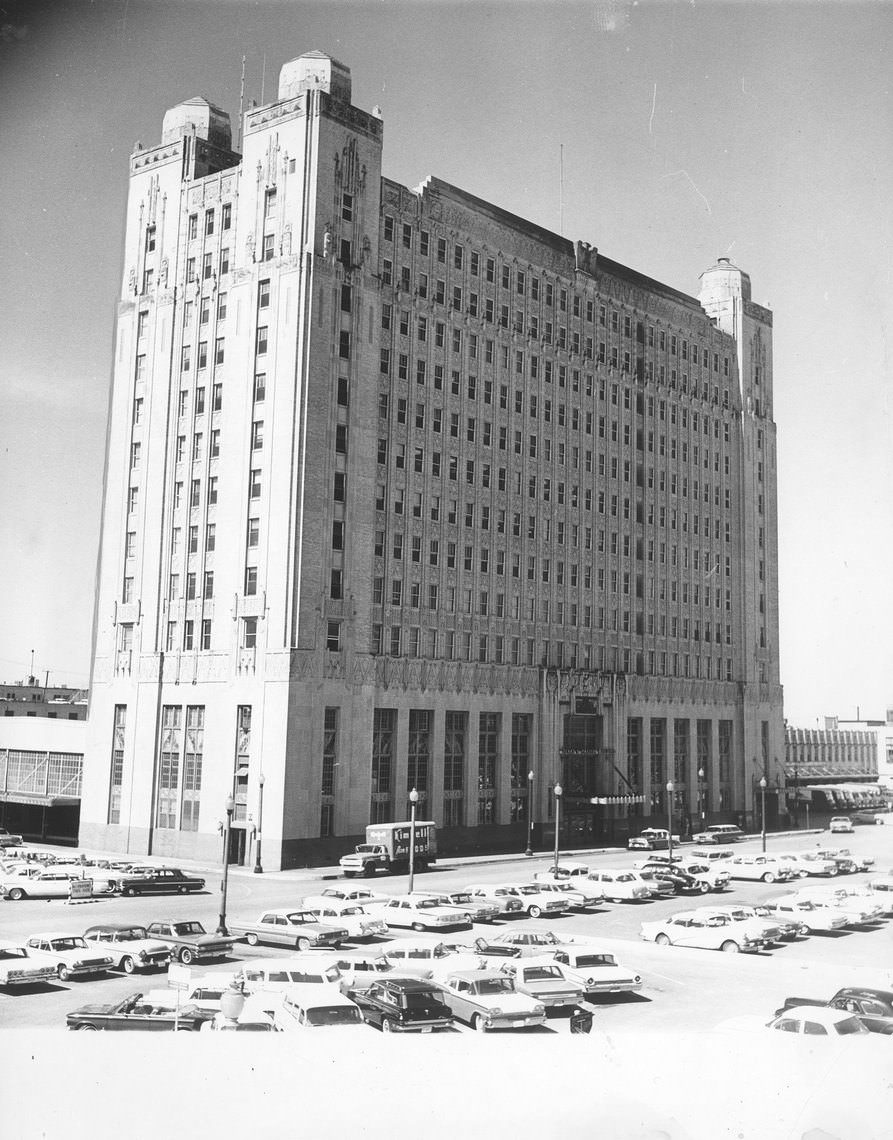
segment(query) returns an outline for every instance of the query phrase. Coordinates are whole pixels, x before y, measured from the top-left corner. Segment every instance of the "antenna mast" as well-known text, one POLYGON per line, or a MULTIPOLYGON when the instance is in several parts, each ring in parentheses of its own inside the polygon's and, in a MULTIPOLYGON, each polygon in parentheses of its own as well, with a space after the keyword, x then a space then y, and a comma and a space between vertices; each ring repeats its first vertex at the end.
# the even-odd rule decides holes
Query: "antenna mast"
POLYGON ((563 144, 560 144, 559 167, 559 235, 563 237, 564 223, 563 183, 563 144))
POLYGON ((266 62, 266 53, 263 57, 262 74, 261 99, 261 105, 264 105, 265 78, 266 62))
POLYGON ((242 138, 244 97, 245 87, 245 77, 246 57, 243 53, 242 59, 240 89, 239 116, 237 142, 237 151, 240 150, 242 138))

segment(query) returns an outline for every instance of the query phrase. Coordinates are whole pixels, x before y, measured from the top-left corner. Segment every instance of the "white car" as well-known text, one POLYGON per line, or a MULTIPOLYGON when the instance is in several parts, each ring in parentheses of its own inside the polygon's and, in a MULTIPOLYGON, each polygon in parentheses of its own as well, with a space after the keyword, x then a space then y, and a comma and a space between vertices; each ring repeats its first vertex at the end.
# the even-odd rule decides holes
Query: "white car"
POLYGON ((517 992, 513 979, 500 970, 489 969, 470 971, 452 970, 440 981, 441 999, 449 1008, 454 1018, 467 1023, 480 1032, 496 1029, 520 1028, 543 1024, 545 1020, 545 1005, 526 994, 517 992))
POLYGON ((436 977, 452 970, 472 970, 482 968, 485 964, 483 958, 471 946, 464 950, 452 949, 439 942, 408 939, 396 939, 381 948, 396 975, 419 976, 423 978, 436 977))
POLYGON ((833 877, 839 874, 839 867, 837 862, 833 859, 813 851, 807 851, 799 853, 799 864, 806 869, 807 875, 833 877))
POLYGON ((699 882, 706 882, 711 891, 723 891, 729 884, 731 877, 730 873, 723 862, 714 861, 710 862, 685 857, 678 862, 673 864, 692 876, 699 882))
POLYGON ((477 938, 473 948, 487 960, 552 954, 566 945, 565 941, 550 931, 526 929, 506 931, 491 939, 477 938))
MULTIPOLYGON (((366 907, 376 903, 386 902, 392 897, 386 894, 375 892, 364 887, 359 886, 355 887, 327 887, 319 895, 312 898, 331 899, 337 899, 366 907)), ((308 900, 304 899, 305 906, 308 900)))
POLYGON ((787 881, 795 877, 795 873, 772 856, 760 854, 734 856, 725 866, 732 878, 770 883, 778 881, 787 881))
POLYGON ((849 924, 862 925, 878 921, 883 917, 883 907, 871 900, 852 896, 844 890, 838 890, 830 886, 822 887, 818 886, 801 890, 799 896, 836 909, 846 916, 849 924))
POLYGON ((525 913, 525 908, 520 898, 507 888, 498 886, 494 887, 481 886, 477 888, 466 888, 462 893, 483 903, 495 905, 498 909, 498 917, 516 917, 525 913))
POLYGON ((735 921, 740 922, 749 932, 753 940, 761 943, 765 948, 782 940, 782 932, 779 924, 773 921, 771 917, 762 917, 751 907, 733 904, 729 904, 714 908, 705 908, 708 913, 726 914, 735 921))
POLYGON ((37 984, 56 980, 58 967, 54 964, 41 959, 33 958, 27 946, 11 941, 1 941, 0 946, 0 987, 12 987, 37 984))
POLYGON ((719 1032, 754 1032, 761 1033, 767 1029, 791 1033, 808 1035, 812 1038, 856 1035, 865 1040, 870 1031, 860 1019, 850 1012, 822 1006, 793 1006, 766 1023, 761 1017, 754 1015, 742 1015, 725 1020, 716 1027, 719 1032))
POLYGON ((361 904, 340 900, 317 897, 303 900, 303 908, 313 914, 319 922, 333 926, 339 926, 346 929, 351 940, 367 939, 388 934, 388 927, 385 921, 372 915, 361 904))
POLYGON ((74 977, 90 977, 106 973, 114 968, 115 960, 109 955, 100 951, 86 942, 84 937, 66 932, 51 932, 35 935, 27 940, 26 946, 36 956, 55 962, 59 980, 66 981, 74 977))
POLYGON ((564 902, 569 910, 586 911, 593 909, 604 901, 604 895, 596 888, 595 892, 586 893, 579 888, 579 884, 573 886, 567 881, 557 882, 543 881, 535 876, 536 880, 535 884, 538 889, 558 895, 564 902))
POLYGON ((183 1009, 191 1006, 215 1012, 220 1011, 222 995, 230 989, 228 975, 221 973, 190 978, 184 986, 170 986, 166 988, 149 991, 144 997, 144 1002, 155 1008, 170 1010, 183 1009))
POLYGON ((128 924, 104 924, 88 928, 84 934, 84 940, 91 946, 113 957, 115 968, 130 974, 138 970, 167 966, 171 958, 171 945, 149 937, 145 927, 128 924))
MULTIPOLYGON (((474 899, 466 890, 449 890, 444 893, 450 904, 466 909, 475 922, 495 920, 505 913, 506 909, 502 900, 498 903, 478 897, 474 899)), ((521 910, 521 906, 509 908, 508 912, 521 910)))
POLYGON ((48 899, 53 898, 69 898, 71 880, 78 877, 75 872, 37 867, 31 873, 12 876, 0 883, 0 895, 11 901, 16 901, 32 898, 48 899))
POLYGON ((372 915, 380 918, 390 927, 406 927, 417 931, 428 930, 440 930, 453 927, 472 927, 471 915, 454 908, 443 907, 431 899, 411 896, 390 897, 386 903, 377 902, 369 905, 369 910, 372 915))
POLYGON ((832 817, 829 823, 829 831, 833 833, 853 833, 855 829, 850 817, 843 817, 832 817))
POLYGON ((803 932, 808 934, 816 931, 827 932, 844 929, 847 924, 846 917, 838 911, 811 901, 792 895, 772 900, 765 904, 767 911, 772 915, 783 921, 798 922, 803 932))
POLYGON ((605 895, 602 889, 596 882, 589 878, 589 868, 581 865, 584 873, 571 875, 564 872, 564 868, 560 867, 557 874, 552 870, 538 872, 534 874, 534 880, 537 885, 544 885, 559 886, 565 893, 569 891, 578 892, 582 897, 584 901, 583 905, 590 907, 597 906, 605 901, 605 895))
POLYGON ((499 908, 494 904, 485 903, 482 899, 475 899, 466 892, 460 892, 460 896, 466 897, 469 901, 469 906, 454 901, 448 893, 430 892, 414 892, 410 897, 426 898, 432 900, 439 905, 459 912, 470 917, 473 922, 491 922, 499 916, 499 908))
POLYGON ((297 985, 285 994, 280 1004, 271 1008, 276 1028, 283 1031, 334 1028, 348 1032, 359 1030, 367 1036, 367 1029, 359 1006, 339 990, 309 985, 297 985))
POLYGON ((642 990, 642 977, 618 963, 613 953, 605 950, 596 944, 564 945, 555 951, 554 958, 562 967, 563 972, 568 979, 583 987, 586 997, 609 993, 627 993, 642 990))
POLYGON ((589 878, 602 889, 606 898, 611 901, 629 901, 638 902, 647 900, 652 897, 652 890, 639 874, 631 870, 600 869, 590 872, 589 878))
POLYGON ((583 986, 571 980, 565 973, 563 967, 551 956, 542 956, 508 960, 500 967, 501 971, 511 977, 514 981, 516 991, 529 996, 547 1008, 559 1008, 576 1004, 582 1000, 585 992, 583 986))
POLYGON ((689 911, 675 914, 666 919, 642 924, 640 935, 643 939, 663 945, 719 950, 726 952, 757 952, 762 944, 753 939, 746 925, 735 921, 726 915, 701 911, 689 911))
POLYGON ((263 991, 284 992, 296 985, 311 984, 338 987, 342 980, 340 971, 334 961, 328 961, 326 952, 308 952, 307 954, 284 958, 254 959, 246 963, 237 971, 220 973, 221 980, 248 993, 263 991))
POLYGON ((470 886, 466 888, 473 897, 483 897, 498 891, 519 899, 525 912, 532 918, 537 918, 543 915, 554 917, 565 913, 568 907, 565 901, 554 894, 541 890, 538 884, 499 884, 495 886, 470 886))

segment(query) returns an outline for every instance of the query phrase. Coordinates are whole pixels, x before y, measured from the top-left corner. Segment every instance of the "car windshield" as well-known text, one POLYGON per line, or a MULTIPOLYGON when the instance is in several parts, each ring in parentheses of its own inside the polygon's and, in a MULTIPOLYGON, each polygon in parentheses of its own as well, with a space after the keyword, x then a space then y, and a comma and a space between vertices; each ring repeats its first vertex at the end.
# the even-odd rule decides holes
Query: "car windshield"
POLYGON ((511 993, 515 989, 512 980, 508 978, 499 979, 495 978, 483 979, 476 983, 476 992, 480 995, 492 995, 502 993, 511 993))
POLYGON ((116 941, 134 941, 148 938, 148 934, 145 928, 139 927, 132 927, 115 932, 114 937, 116 941))
POLYGON ((335 966, 323 973, 319 972, 311 972, 293 969, 286 972, 276 973, 271 972, 269 979, 279 981, 290 981, 296 983, 302 983, 321 984, 327 981, 336 983, 340 978, 340 972, 335 966))
POLYGON ((433 995, 429 992, 420 992, 418 993, 406 993, 404 996, 404 1004, 407 1009, 430 1011, 435 1012, 431 1009, 434 1000, 433 995))
POLYGON ((552 932, 543 932, 541 933, 532 933, 530 937, 530 942, 539 945, 550 945, 557 944, 559 940, 552 932))
POLYGON ((575 960, 576 968, 601 967, 609 967, 616 966, 616 958, 611 954, 587 954, 577 956, 575 960))
POLYGON ((629 873, 619 874, 615 876, 615 881, 620 882, 628 882, 635 881, 635 876, 629 873))
POLYGON ((472 904, 474 901, 468 893, 458 892, 451 895, 451 900, 453 903, 464 904, 472 904))
POLYGON ((363 1023, 360 1011, 357 1007, 347 1006, 330 1006, 328 1007, 316 1007, 306 1011, 306 1023, 313 1026, 363 1023))
POLYGON ((340 916, 350 916, 363 915, 364 913, 363 908, 359 906, 351 906, 340 909, 340 916))
POLYGON ((308 911, 304 912, 292 912, 287 915, 288 922, 292 924, 299 924, 312 923, 316 921, 316 916, 311 912, 308 911))
POLYGON ((87 948, 87 944, 82 937, 68 937, 66 938, 56 938, 51 940, 52 949, 58 951, 63 951, 87 948))
POLYGON ((525 885, 517 888, 518 892, 523 895, 531 895, 540 893, 540 888, 532 885, 525 885))
POLYGON ((545 966, 538 966, 525 969, 523 974, 525 981, 544 980, 562 980, 563 976, 557 967, 545 966))
POLYGON ((179 922, 173 924, 173 930, 175 934, 180 936, 187 935, 200 935, 205 933, 204 927, 198 921, 191 921, 189 922, 179 922))
POLYGON ((27 955, 24 949, 16 947, 14 948, 6 947, 8 948, 0 948, 0 960, 9 960, 19 958, 27 958, 27 955))
POLYGON ((416 905, 418 909, 428 909, 435 908, 442 905, 438 900, 432 899, 421 899, 416 901, 416 905))

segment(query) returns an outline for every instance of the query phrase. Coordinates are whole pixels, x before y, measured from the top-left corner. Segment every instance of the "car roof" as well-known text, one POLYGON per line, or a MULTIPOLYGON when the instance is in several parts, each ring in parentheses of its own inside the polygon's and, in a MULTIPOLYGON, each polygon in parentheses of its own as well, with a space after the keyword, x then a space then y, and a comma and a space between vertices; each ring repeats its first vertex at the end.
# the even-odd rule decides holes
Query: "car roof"
POLYGON ((324 987, 311 983, 295 983, 281 999, 282 1004, 289 1004, 304 1008, 329 1007, 335 1005, 352 1007, 357 1004, 335 987, 324 987))
POLYGON ((431 949, 444 948, 444 944, 439 941, 433 941, 429 939, 397 938, 379 945, 385 955, 395 948, 404 949, 431 949))
POLYGON ((118 923, 100 924, 89 927, 84 933, 84 937, 94 933, 115 933, 136 928, 146 929, 147 924, 143 922, 134 922, 130 923, 118 923))
POLYGON ((376 979, 376 983, 394 988, 398 988, 408 992, 430 992, 437 987, 430 982, 417 978, 412 978, 403 976, 399 977, 393 977, 386 974, 381 977, 376 979))
POLYGON ((498 969, 490 968, 486 969, 450 971, 446 977, 457 979, 474 981, 484 979, 503 979, 507 976, 504 972, 498 969))
POLYGON ((84 936, 78 932, 67 930, 60 931, 40 932, 27 936, 30 938, 38 938, 50 940, 61 938, 79 938, 84 936))
POLYGON ((831 1022, 839 1022, 854 1017, 853 1012, 838 1010, 832 1007, 803 1005, 790 1007, 782 1012, 778 1017, 794 1017, 806 1020, 820 1020, 825 1019, 831 1022))

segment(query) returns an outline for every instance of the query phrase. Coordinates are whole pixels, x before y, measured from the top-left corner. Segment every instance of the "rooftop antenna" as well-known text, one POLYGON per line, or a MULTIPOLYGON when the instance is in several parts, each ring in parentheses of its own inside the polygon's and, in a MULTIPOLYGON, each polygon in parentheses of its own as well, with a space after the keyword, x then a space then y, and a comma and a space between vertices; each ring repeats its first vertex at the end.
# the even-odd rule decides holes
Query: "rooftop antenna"
POLYGON ((245 88, 245 77, 246 57, 243 53, 242 59, 240 89, 239 118, 237 136, 237 150, 240 148, 242 139, 243 117, 244 98, 245 88))
POLYGON ((266 63, 266 53, 263 57, 262 74, 261 99, 260 101, 262 106, 264 105, 265 77, 266 63))
POLYGON ((563 183, 563 144, 560 144, 559 167, 559 235, 563 237, 564 223, 563 183))

